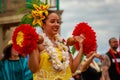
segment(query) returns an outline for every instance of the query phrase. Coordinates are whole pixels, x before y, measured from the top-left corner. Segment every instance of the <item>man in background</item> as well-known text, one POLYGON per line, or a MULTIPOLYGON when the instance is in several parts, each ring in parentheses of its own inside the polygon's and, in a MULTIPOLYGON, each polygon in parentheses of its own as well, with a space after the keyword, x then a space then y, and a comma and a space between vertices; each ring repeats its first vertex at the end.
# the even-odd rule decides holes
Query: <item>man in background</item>
POLYGON ((120 52, 117 51, 118 45, 118 40, 114 37, 113 37, 109 39, 109 44, 110 48, 108 52, 104 55, 104 61, 102 63, 102 70, 103 72, 102 73, 104 74, 102 74, 104 78, 104 80, 120 80, 120 52))

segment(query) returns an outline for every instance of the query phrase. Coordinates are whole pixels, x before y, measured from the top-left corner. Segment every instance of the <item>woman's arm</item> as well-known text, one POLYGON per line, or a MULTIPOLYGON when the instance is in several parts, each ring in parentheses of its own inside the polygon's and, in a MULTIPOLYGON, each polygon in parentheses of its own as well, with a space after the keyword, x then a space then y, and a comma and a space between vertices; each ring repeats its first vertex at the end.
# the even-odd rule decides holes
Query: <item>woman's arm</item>
POLYGON ((80 71, 82 72, 86 71, 86 70, 90 65, 90 64, 93 60, 95 57, 101 59, 99 60, 103 60, 103 57, 101 55, 94 52, 89 53, 91 54, 87 54, 91 56, 88 58, 87 59, 87 60, 82 62, 80 65, 80 71))
POLYGON ((83 45, 81 43, 80 49, 77 56, 73 59, 71 59, 70 63, 71 61, 71 69, 73 73, 76 71, 82 59, 82 54, 83 56, 82 52, 83 54, 83 46, 82 48, 83 45))
POLYGON ((39 69, 39 53, 38 49, 34 49, 36 50, 33 50, 33 52, 29 54, 28 65, 31 71, 34 73, 39 69))
POLYGON ((79 42, 80 49, 77 55, 74 59, 71 57, 70 56, 70 61, 71 71, 74 73, 78 67, 82 59, 83 49, 83 42, 85 38, 83 35, 79 35, 81 36, 75 36, 74 39, 79 42))
POLYGON ((94 54, 90 56, 87 60, 82 62, 80 65, 80 71, 82 72, 86 71, 86 70, 89 66, 92 61, 93 61, 94 55, 94 54))
POLYGON ((31 71, 34 73, 38 70, 39 70, 40 58, 40 52, 44 50, 44 48, 42 44, 44 40, 42 36, 39 36, 38 45, 37 43, 37 47, 34 51, 33 49, 33 53, 32 51, 29 55, 28 65, 31 71))

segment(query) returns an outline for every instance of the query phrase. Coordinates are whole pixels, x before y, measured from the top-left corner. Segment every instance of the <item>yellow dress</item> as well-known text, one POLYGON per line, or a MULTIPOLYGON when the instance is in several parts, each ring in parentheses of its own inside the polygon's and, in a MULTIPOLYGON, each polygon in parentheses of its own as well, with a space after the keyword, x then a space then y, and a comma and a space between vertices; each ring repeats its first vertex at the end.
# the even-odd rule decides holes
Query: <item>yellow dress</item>
MULTIPOLYGON (((38 71, 34 74, 33 75, 34 80, 70 80, 71 76, 72 78, 72 73, 69 65, 66 70, 67 71, 57 71, 54 69, 53 68, 52 64, 49 58, 50 58, 50 57, 46 51, 45 50, 41 52, 40 55, 40 67, 39 71, 38 71)), ((59 59, 62 60, 62 55, 61 51, 57 48, 55 48, 57 52, 56 54, 57 54, 59 59)))

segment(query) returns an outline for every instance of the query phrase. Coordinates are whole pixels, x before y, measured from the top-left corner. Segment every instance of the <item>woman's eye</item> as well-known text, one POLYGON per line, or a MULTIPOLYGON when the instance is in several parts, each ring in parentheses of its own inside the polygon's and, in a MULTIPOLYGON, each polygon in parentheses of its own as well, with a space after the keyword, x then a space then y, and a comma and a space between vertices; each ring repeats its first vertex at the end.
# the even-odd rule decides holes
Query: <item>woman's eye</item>
POLYGON ((53 20, 49 22, 53 23, 56 21, 53 20))
POLYGON ((60 24, 60 21, 57 21, 58 24, 60 24))

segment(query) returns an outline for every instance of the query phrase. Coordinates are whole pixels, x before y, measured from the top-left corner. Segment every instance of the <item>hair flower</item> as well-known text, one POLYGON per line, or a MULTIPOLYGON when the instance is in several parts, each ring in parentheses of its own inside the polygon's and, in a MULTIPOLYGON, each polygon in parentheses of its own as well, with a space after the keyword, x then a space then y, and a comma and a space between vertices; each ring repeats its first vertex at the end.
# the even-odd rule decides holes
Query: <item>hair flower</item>
POLYGON ((29 24, 33 26, 34 26, 38 25, 42 27, 43 25, 43 21, 48 15, 48 10, 50 6, 47 4, 47 1, 44 3, 39 0, 34 1, 36 2, 32 2, 28 3, 30 7, 26 7, 28 8, 23 10, 25 10, 30 9, 31 11, 31 12, 24 16, 23 17, 21 21, 21 24, 29 24))
POLYGON ((44 14, 43 16, 43 11, 38 11, 40 12, 34 11, 32 11, 32 15, 34 19, 32 24, 35 25, 38 23, 41 27, 43 24, 42 20, 46 19, 45 18, 44 14))

